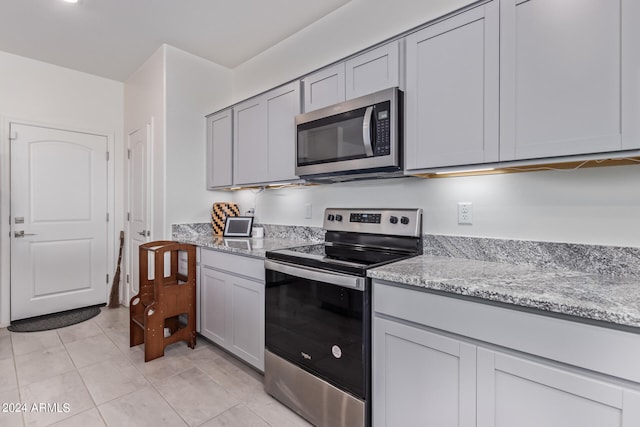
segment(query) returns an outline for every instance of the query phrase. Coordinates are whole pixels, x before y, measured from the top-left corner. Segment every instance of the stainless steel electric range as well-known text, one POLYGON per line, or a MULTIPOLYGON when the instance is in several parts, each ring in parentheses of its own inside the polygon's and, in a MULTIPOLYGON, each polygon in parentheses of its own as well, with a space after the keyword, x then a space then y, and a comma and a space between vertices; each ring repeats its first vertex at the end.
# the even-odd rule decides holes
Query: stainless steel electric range
POLYGON ((422 254, 422 209, 325 209, 324 228, 326 232, 324 243, 266 252, 266 265, 265 390, 316 426, 347 427, 371 425, 371 283, 367 276, 367 269, 422 254))

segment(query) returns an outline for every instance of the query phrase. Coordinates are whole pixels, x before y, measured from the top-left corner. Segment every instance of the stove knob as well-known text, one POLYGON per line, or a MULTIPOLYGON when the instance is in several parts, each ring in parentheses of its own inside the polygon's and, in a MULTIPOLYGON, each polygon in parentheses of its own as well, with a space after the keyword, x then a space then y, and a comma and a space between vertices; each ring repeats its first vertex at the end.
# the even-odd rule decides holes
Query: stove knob
POLYGON ((328 221, 334 221, 335 217, 333 214, 329 214, 327 218, 328 221))
POLYGON ((398 222, 398 218, 395 216, 391 216, 390 219, 390 223, 393 224, 397 224, 398 222))
POLYGON ((402 216, 401 219, 401 223, 405 225, 409 224, 409 218, 405 216, 402 216))
POLYGON ((343 219, 342 215, 338 214, 335 215, 335 220, 338 221, 342 221, 343 219))

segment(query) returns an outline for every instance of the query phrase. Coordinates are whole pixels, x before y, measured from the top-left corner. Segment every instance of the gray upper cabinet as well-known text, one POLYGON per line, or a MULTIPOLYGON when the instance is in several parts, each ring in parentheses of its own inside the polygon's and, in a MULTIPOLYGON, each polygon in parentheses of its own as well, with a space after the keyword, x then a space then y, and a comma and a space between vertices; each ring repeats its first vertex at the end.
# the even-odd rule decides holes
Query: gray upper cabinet
POLYGON ((266 160, 268 151, 266 130, 267 126, 266 121, 267 117, 265 104, 262 97, 255 97, 234 106, 234 133, 233 137, 234 151, 234 162, 233 181, 234 185, 240 185, 258 183, 266 178, 268 169, 266 160))
POLYGON ((640 54, 636 43, 640 38, 640 30, 637 23, 640 18, 640 3, 635 0, 576 0, 568 1, 546 0, 503 0, 501 4, 501 118, 501 135, 500 158, 504 160, 550 157, 640 148, 640 78, 640 54))
POLYGON ((354 57, 347 60, 345 64, 346 76, 345 74, 346 94, 346 99, 351 99, 391 87, 401 86, 400 78, 401 50, 403 44, 403 40, 396 40, 354 57))
POLYGON ((250 99, 239 104, 234 107, 234 185, 246 185, 261 184, 279 181, 288 181, 297 180, 295 173, 295 115, 300 113, 300 97, 299 80, 250 99))
POLYGON ((462 13, 407 36, 406 41, 406 145, 406 169, 411 170, 457 165, 464 165, 497 161, 499 152, 499 10, 497 0, 462 13))
POLYGON ((301 113, 300 81, 292 83, 271 91, 265 95, 267 119, 268 165, 267 178, 269 182, 298 180, 295 174, 296 150, 296 135, 295 116, 301 113))
POLYGON ((308 76, 303 79, 304 95, 304 111, 307 112, 341 102, 391 87, 401 86, 402 40, 396 40, 363 53, 331 66, 322 69, 308 76))
POLYGON ((341 62, 337 64, 323 69, 308 76, 303 79, 304 95, 304 111, 307 112, 328 106, 345 100, 345 63, 341 62))
POLYGON ((232 146, 233 142, 232 135, 232 123, 233 113, 231 108, 206 117, 207 133, 207 138, 206 183, 207 189, 212 189, 226 187, 232 185, 232 146))

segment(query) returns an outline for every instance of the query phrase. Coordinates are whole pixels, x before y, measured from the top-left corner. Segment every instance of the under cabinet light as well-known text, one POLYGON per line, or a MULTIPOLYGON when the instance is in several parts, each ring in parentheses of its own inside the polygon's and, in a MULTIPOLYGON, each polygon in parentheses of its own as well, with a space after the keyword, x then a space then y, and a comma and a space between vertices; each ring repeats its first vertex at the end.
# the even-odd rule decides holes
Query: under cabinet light
POLYGON ((63 0, 64 2, 71 3, 78 3, 78 0, 63 0))
POLYGON ((467 173, 474 174, 472 173, 491 171, 495 170, 495 168, 477 168, 475 169, 461 169, 442 171, 435 172, 436 175, 453 174, 463 173, 467 173))

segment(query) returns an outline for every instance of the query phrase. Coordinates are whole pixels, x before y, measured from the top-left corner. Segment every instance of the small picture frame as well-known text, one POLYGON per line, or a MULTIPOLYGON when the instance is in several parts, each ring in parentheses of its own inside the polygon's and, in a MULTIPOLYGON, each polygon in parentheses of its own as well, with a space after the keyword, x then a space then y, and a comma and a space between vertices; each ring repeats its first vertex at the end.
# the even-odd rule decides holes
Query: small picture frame
POLYGON ((226 218, 223 234, 224 237, 251 237, 253 221, 254 218, 251 216, 230 216, 226 218))

